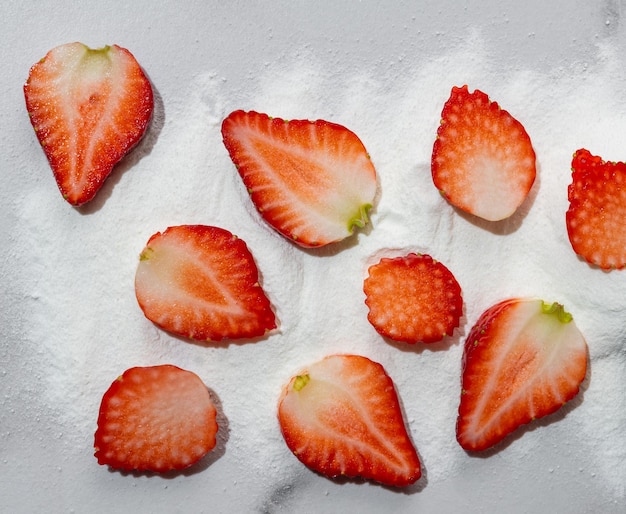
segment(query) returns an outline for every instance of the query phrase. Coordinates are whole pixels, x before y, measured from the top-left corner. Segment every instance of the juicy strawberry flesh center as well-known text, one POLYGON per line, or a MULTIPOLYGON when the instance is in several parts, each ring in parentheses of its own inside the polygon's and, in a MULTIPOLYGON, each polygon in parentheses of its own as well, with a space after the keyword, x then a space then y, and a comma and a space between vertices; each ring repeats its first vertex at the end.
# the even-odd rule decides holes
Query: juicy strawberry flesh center
POLYGON ((255 145, 255 151, 263 160, 267 168, 276 172, 276 179, 283 184, 287 190, 302 197, 304 202, 314 202, 319 199, 319 195, 334 187, 333 182, 324 171, 323 167, 314 160, 311 155, 304 152, 297 153, 286 144, 284 152, 276 152, 275 148, 268 147, 264 140, 258 140, 255 145), (306 170, 306 172, 299 171, 306 170))
POLYGON ((208 303, 214 307, 221 306, 226 309, 237 305, 236 300, 229 295, 229 291, 222 286, 218 274, 236 273, 236 270, 219 270, 220 263, 212 263, 218 266, 217 270, 212 266, 204 264, 205 255, 196 255, 193 247, 162 244, 156 243, 156 249, 148 247, 142 254, 141 261, 148 261, 153 271, 159 279, 158 283, 167 288, 172 299, 182 296, 186 301, 208 303))
MULTIPOLYGON (((294 147, 293 142, 286 141, 281 145, 281 140, 272 140, 273 146, 269 146, 266 139, 251 136, 255 153, 264 162, 263 169, 274 171, 270 181, 279 184, 281 195, 285 195, 289 204, 297 204, 309 212, 312 219, 331 216, 338 223, 342 223, 350 231, 355 227, 362 227, 368 222, 367 213, 371 206, 369 202, 364 203, 361 197, 362 193, 353 181, 358 174, 357 170, 360 165, 358 160, 349 161, 360 157, 348 151, 332 150, 339 143, 329 141, 325 138, 316 142, 329 152, 320 156, 319 152, 306 151, 309 144, 307 138, 301 138, 302 147, 294 147)), ((269 186, 269 180, 257 175, 258 184, 250 190, 252 194, 269 186)), ((271 202, 263 208, 268 211, 272 206, 271 202)), ((365 165, 372 166, 368 159, 365 165)), ((276 204, 281 202, 276 198, 276 204)))
POLYGON ((77 52, 73 62, 59 77, 57 104, 63 112, 68 124, 67 130, 62 136, 66 141, 59 147, 63 149, 62 155, 71 161, 70 167, 79 175, 72 180, 82 185, 87 179, 87 172, 94 155, 101 154, 102 149, 92 146, 84 146, 83 141, 91 141, 91 144, 101 146, 107 144, 99 137, 94 137, 98 132, 98 128, 110 122, 106 118, 109 105, 113 98, 122 93, 112 79, 113 65, 108 55, 111 47, 95 50, 85 48, 81 55, 77 52))

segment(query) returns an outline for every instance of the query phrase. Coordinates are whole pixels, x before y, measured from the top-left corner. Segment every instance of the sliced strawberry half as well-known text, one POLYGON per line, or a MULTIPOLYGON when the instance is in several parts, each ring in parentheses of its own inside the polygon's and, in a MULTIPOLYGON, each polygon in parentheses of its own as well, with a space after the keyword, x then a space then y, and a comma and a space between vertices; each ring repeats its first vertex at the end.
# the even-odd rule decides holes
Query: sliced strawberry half
POLYGON ((457 440, 463 448, 469 451, 482 451, 494 446, 519 427, 556 411, 577 395, 587 369, 587 346, 584 338, 568 312, 558 303, 546 304, 542 300, 526 299, 509 299, 494 305, 483 313, 468 335, 464 348, 461 398, 457 423, 457 440))
POLYGON ((207 388, 197 375, 172 365, 130 368, 114 381, 102 398, 95 437, 95 455, 99 463, 117 469, 162 472, 184 469, 199 461, 215 446, 218 427, 216 420, 216 409, 207 388))
POLYGON ((592 155, 587 149, 580 149, 575 152, 572 162, 572 182, 568 188, 569 208, 566 214, 566 222, 569 239, 574 251, 588 262, 606 270, 623 269, 626 264, 626 202, 626 162, 605 162, 600 157, 592 155))
POLYGON ((367 277, 364 282, 365 302, 369 309, 368 320, 380 334, 394 340, 410 343, 430 343, 442 340, 445 335, 452 335, 454 328, 458 327, 463 307, 461 288, 452 273, 441 263, 432 259, 429 255, 411 253, 405 256, 381 259, 379 263, 370 266, 367 277))
POLYGON ((252 338, 262 336, 276 327, 275 317, 268 299, 259 283, 258 271, 252 255, 244 241, 223 228, 200 225, 183 225, 169 228, 152 236, 141 253, 135 279, 135 289, 138 302, 146 317, 162 328, 173 333, 196 340, 219 341, 223 339, 252 338))
POLYGON ((354 227, 363 227, 368 221, 368 212, 372 206, 377 189, 376 172, 364 145, 355 134, 343 126, 325 121, 292 120, 288 121, 259 113, 238 110, 232 113, 223 121, 222 130, 224 144, 261 216, 277 231, 303 247, 316 247, 342 240, 352 234, 354 227))
POLYGON ((129 51, 116 45, 108 46, 95 50, 77 42, 56 47, 30 69, 30 73, 24 88, 26 107, 36 134, 48 159, 63 197, 72 205, 80 205, 92 199, 101 187, 117 162, 135 146, 145 133, 153 112, 153 92, 149 81, 134 57, 129 51))
POLYGON ((467 86, 453 88, 450 97, 444 106, 432 156, 432 177, 435 185, 446 199, 453 205, 464 211, 490 221, 502 220, 512 215, 527 197, 536 177, 535 153, 528 135, 522 124, 496 103, 489 100, 488 96, 479 90, 470 93, 467 86))
POLYGON ((283 436, 288 447, 304 465, 328 477, 359 477, 392 486, 406 486, 418 480, 421 475, 419 458, 406 430, 397 395, 392 381, 381 365, 361 356, 353 355, 332 355, 316 363, 292 378, 283 391, 278 406, 278 417, 283 436))

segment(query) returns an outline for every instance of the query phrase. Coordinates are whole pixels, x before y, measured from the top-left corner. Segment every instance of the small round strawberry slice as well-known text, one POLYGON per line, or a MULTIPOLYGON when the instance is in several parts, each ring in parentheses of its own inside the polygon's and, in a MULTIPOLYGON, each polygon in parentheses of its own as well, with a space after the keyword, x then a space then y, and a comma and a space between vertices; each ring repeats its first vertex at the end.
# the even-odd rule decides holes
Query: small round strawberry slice
POLYGON ((566 214, 566 222, 569 239, 574 251, 588 262, 606 270, 623 269, 626 265, 626 192, 626 162, 606 162, 597 156, 593 156, 587 149, 578 149, 572 158, 572 182, 568 189, 569 208, 566 214))
POLYGON ((38 139, 47 157, 62 195, 71 204, 77 206, 93 199, 116 164, 136 145, 146 132, 154 107, 153 92, 150 82, 133 55, 127 50, 114 44, 98 49, 91 49, 79 42, 57 46, 31 68, 24 90, 27 111, 38 139))
POLYGON ((432 177, 435 185, 444 197, 453 205, 464 211, 489 221, 498 221, 511 216, 525 200, 534 182, 536 175, 535 153, 528 135, 522 124, 496 103, 489 100, 488 96, 479 90, 470 93, 467 86, 453 87, 450 97, 443 107, 441 122, 433 148, 432 161, 432 177))
POLYGON ((588 354, 586 341, 574 322, 572 316, 558 303, 547 304, 541 300, 512 298, 496 304, 485 311, 470 331, 464 346, 461 396, 456 430, 458 443, 467 451, 482 451, 492 447, 523 425, 554 412, 576 396, 586 375, 588 354))
POLYGON ((276 327, 275 316, 268 299, 259 283, 258 269, 245 242, 226 230, 218 227, 199 225, 180 225, 152 235, 141 254, 135 277, 135 289, 138 302, 146 317, 165 330, 194 340, 211 341, 260 337, 276 327))
POLYGON ((378 264, 370 266, 363 288, 366 296, 365 302, 369 309, 368 320, 380 334, 394 340, 409 343, 433 343, 441 340, 447 335, 452 335, 454 328, 458 327, 463 307, 461 288, 452 273, 441 263, 432 259, 429 255, 411 253, 407 255, 394 258, 382 258, 378 264))
POLYGON ((207 388, 197 375, 172 365, 161 365, 150 367, 137 367, 129 369, 113 382, 102 399, 95 436, 95 455, 99 463, 116 469, 161 472, 184 469, 199 461, 215 446, 218 427, 216 420, 216 409, 207 388))
POLYGON ((278 419, 285 442, 294 455, 306 466, 330 478, 343 477, 367 479, 391 486, 403 487, 416 482, 421 475, 419 458, 407 432, 396 392, 392 381, 382 366, 365 357, 354 355, 331 355, 312 365, 291 379, 281 394, 278 407, 278 419))

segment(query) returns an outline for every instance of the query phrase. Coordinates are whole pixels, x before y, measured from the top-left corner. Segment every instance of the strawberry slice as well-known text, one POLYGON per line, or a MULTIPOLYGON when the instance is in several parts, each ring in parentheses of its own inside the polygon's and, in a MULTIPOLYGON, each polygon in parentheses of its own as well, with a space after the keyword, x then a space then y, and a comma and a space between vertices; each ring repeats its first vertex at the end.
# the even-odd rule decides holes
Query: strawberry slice
POLYGON ((520 426, 554 412, 577 395, 587 369, 587 345, 570 314, 558 303, 549 304, 533 299, 509 299, 494 305, 483 313, 468 335, 464 348, 462 383, 462 390, 457 423, 457 440, 463 448, 469 451, 482 451, 495 445, 520 426))
POLYGON ((276 230, 284 236, 304 247, 316 247, 339 241, 351 235, 355 227, 363 227, 368 221, 368 211, 372 206, 377 187, 376 172, 367 152, 359 138, 345 127, 325 121, 292 120, 288 121, 255 112, 246 112, 239 110, 232 113, 223 121, 222 130, 224 144, 261 216, 276 230))
POLYGON ((102 398, 95 438, 95 455, 99 463, 117 469, 162 472, 184 469, 199 461, 215 446, 218 427, 216 420, 216 409, 207 388, 197 375, 172 365, 130 368, 114 381, 102 398))
POLYGON ((252 338, 262 336, 268 331, 276 328, 275 316, 269 301, 259 283, 258 270, 245 242, 222 228, 199 225, 182 225, 168 228, 165 232, 153 234, 141 254, 135 278, 135 287, 137 300, 146 317, 165 330, 186 337, 198 340, 217 341, 225 339, 252 338))
POLYGON ((431 168, 434 184, 451 204, 466 212, 490 221, 502 220, 512 215, 526 198, 534 182, 536 174, 535 155, 530 138, 521 124, 495 102, 491 102, 486 94, 478 90, 470 94, 467 87, 453 87, 451 94, 442 111, 442 118, 433 149, 431 168))
POLYGON ((27 111, 39 141, 47 157, 62 195, 70 204, 78 206, 92 199, 117 162, 135 146, 145 133, 153 111, 153 92, 149 81, 134 57, 128 50, 114 45, 95 50, 77 42, 56 47, 31 68, 24 90, 27 111))
POLYGON ((606 270, 623 269, 626 264, 626 226, 623 222, 626 218, 626 162, 606 162, 597 156, 593 156, 587 149, 580 149, 575 152, 572 162, 572 182, 568 188, 569 208, 566 214, 566 222, 569 239, 574 251, 588 262, 606 270))
POLYGON ((392 486, 406 486, 418 480, 421 475, 419 458, 406 430, 403 417, 393 383, 381 365, 361 356, 353 355, 333 355, 311 365, 308 369, 293 377, 283 391, 279 401, 278 416, 282 433, 287 445, 300 461, 308 467, 330 478, 343 476, 352 478, 359 477, 392 486))
POLYGON ((442 340, 445 335, 452 335, 454 328, 458 327, 463 307, 461 288, 452 273, 441 263, 434 260, 428 255, 411 253, 405 256, 381 259, 379 263, 370 266, 363 288, 366 296, 365 302, 369 309, 368 320, 380 334, 393 340, 411 343, 432 343, 442 340))

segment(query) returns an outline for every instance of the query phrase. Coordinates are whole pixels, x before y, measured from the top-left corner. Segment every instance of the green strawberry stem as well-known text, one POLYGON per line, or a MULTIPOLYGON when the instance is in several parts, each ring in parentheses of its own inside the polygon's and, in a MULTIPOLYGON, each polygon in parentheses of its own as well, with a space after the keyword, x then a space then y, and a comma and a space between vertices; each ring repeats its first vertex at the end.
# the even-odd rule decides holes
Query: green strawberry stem
POLYGON ((306 375, 299 375, 295 378, 294 385, 294 390, 299 391, 310 381, 310 377, 307 373, 306 375))
POLYGON ((348 227, 351 233, 355 227, 362 228, 369 222, 369 218, 368 214, 370 209, 372 208, 372 204, 368 203, 362 205, 359 209, 358 215, 351 219, 350 219, 348 227))
POLYGON ((147 247, 141 252, 140 257, 140 261, 145 261, 150 259, 154 253, 153 249, 149 247, 147 247))
POLYGON ((544 314, 552 315, 556 316, 561 323, 566 324, 573 320, 573 316, 569 312, 565 311, 564 306, 556 302, 549 304, 543 301, 541 309, 544 314))

